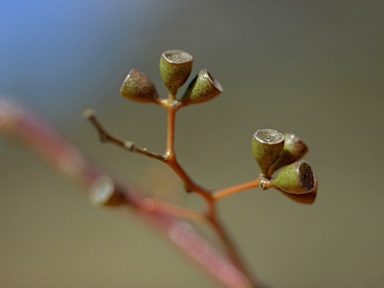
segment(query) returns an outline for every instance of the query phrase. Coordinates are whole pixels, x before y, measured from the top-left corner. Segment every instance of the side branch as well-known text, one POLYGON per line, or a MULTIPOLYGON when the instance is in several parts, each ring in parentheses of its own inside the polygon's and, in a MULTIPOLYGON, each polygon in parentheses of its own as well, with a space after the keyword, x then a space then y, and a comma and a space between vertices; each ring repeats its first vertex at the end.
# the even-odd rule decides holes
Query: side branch
POLYGON ((140 154, 152 158, 159 160, 166 163, 166 158, 153 152, 148 151, 146 148, 141 148, 137 146, 134 142, 130 141, 125 141, 113 136, 106 131, 102 126, 96 117, 94 111, 90 109, 83 110, 82 116, 90 121, 91 124, 95 127, 99 134, 100 141, 103 143, 107 143, 108 142, 116 145, 121 147, 126 150, 140 154))
POLYGON ((242 191, 260 187, 260 183, 264 183, 265 181, 260 177, 256 179, 246 183, 241 184, 227 188, 220 190, 215 191, 212 195, 213 200, 216 201, 240 192, 242 191))

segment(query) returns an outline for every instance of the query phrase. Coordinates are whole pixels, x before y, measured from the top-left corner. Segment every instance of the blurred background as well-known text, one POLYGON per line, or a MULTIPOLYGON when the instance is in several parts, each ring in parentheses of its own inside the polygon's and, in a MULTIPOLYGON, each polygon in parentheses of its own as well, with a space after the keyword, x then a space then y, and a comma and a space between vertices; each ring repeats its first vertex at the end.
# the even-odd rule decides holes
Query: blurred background
MULTIPOLYGON (((193 76, 206 67, 222 84, 225 93, 213 101, 181 110, 177 121, 176 148, 180 162, 197 182, 211 188, 221 188, 253 179, 260 173, 250 151, 250 140, 254 131, 261 128, 272 128, 297 134, 309 145, 310 151, 306 158, 320 179, 318 198, 314 205, 307 206, 295 203, 276 191, 248 191, 221 201, 220 210, 227 227, 255 274, 270 287, 380 287, 384 281, 384 193, 381 182, 383 176, 384 70, 384 6, 383 1, 136 1, 10 1, 2 0, 0 6, 0 96, 20 101, 44 117, 67 138, 98 163, 158 196, 196 208, 203 207, 196 197, 184 194, 179 180, 166 168, 149 159, 127 153, 115 146, 99 144, 94 129, 79 116, 85 107, 95 108, 101 121, 112 132, 159 153, 165 148, 166 113, 159 107, 128 102, 119 96, 120 85, 131 68, 137 68, 150 76, 162 95, 166 93, 157 70, 162 51, 181 48, 194 56, 193 76)), ((114 211, 94 209, 80 188, 63 178, 22 145, 0 136, 0 287, 217 287, 215 283, 153 230, 132 214, 122 216, 114 211)))

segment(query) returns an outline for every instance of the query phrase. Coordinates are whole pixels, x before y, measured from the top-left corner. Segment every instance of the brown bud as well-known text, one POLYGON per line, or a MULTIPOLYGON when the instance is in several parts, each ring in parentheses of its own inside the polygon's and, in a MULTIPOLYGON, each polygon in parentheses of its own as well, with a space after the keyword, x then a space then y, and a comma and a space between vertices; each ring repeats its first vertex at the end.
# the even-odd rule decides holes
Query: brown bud
POLYGON ((277 170, 282 167, 286 165, 288 165, 294 162, 299 160, 307 153, 308 149, 307 145, 298 137, 293 134, 287 132, 284 136, 285 140, 284 141, 284 147, 282 152, 280 156, 276 162, 271 166, 268 173, 271 175, 277 170))

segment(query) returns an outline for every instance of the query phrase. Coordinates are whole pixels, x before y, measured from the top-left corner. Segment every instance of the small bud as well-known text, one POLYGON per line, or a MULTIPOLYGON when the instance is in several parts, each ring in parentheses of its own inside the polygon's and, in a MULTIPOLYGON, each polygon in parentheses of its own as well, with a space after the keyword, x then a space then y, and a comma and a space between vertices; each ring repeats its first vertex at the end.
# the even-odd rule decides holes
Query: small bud
POLYGON ((284 136, 285 140, 284 141, 284 147, 282 152, 279 158, 270 168, 268 173, 271 175, 277 170, 282 167, 286 165, 288 165, 299 160, 307 153, 308 149, 307 145, 298 137, 293 134, 287 133, 284 136))
POLYGON ((115 183, 110 177, 106 176, 100 176, 95 182, 90 189, 89 198, 91 203, 95 206, 116 206, 121 204, 125 202, 123 195, 116 191, 115 183))
POLYGON ((156 102, 159 98, 158 94, 155 87, 149 78, 143 73, 135 69, 132 69, 127 76, 122 85, 120 92, 122 96, 128 99, 139 102, 145 103, 156 102))
POLYGON ((291 194, 283 192, 282 193, 288 197, 296 202, 304 204, 309 204, 307 205, 313 204, 316 198, 318 189, 318 179, 315 175, 314 180, 314 186, 311 192, 304 194, 291 194))
POLYGON ((168 90, 172 95, 176 95, 177 91, 185 82, 188 78, 192 69, 193 57, 188 53, 183 51, 177 50, 170 50, 163 53, 160 60, 160 71, 161 77, 168 90))
POLYGON ((180 100, 183 105, 187 105, 200 103, 208 101, 220 95, 223 91, 221 84, 204 69, 199 72, 199 73, 191 82, 188 87, 186 91, 180 100))
POLYGON ((314 187, 314 182, 315 182, 311 167, 307 162, 303 161, 298 161, 286 167, 282 170, 280 172, 272 182, 273 187, 278 189, 284 192, 292 194, 303 194, 308 193, 312 191, 314 187))
POLYGON ((279 132, 275 130, 271 129, 260 129, 255 132, 252 139, 252 152, 261 170, 261 172, 264 176, 269 177, 268 171, 272 164, 274 164, 279 157, 283 149, 284 143, 284 136, 279 132))

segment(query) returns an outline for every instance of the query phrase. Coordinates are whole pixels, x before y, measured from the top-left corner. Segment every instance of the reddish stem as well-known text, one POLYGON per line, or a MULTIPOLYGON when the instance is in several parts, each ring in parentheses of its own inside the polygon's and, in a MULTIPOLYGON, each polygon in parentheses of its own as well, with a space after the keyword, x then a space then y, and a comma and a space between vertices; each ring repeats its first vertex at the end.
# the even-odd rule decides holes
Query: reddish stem
POLYGON ((101 176, 108 175, 112 178, 116 186, 116 190, 124 197, 125 201, 138 215, 147 220, 181 250, 199 265, 204 270, 214 277, 218 282, 227 287, 253 287, 257 286, 240 268, 229 259, 223 255, 205 239, 187 222, 174 217, 159 205, 156 209, 148 209, 148 202, 139 190, 126 182, 122 182, 86 159, 82 153, 53 130, 43 121, 20 106, 4 99, 0 99, 0 130, 6 134, 14 136, 27 144, 41 155, 53 166, 69 178, 78 182, 88 191, 101 176))

